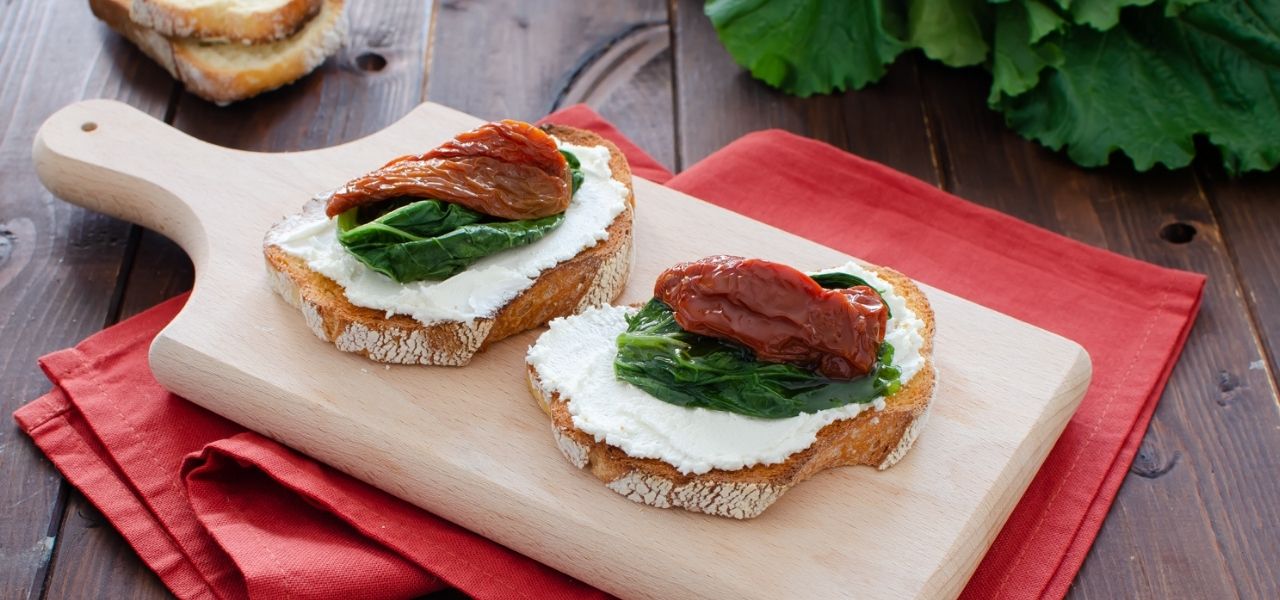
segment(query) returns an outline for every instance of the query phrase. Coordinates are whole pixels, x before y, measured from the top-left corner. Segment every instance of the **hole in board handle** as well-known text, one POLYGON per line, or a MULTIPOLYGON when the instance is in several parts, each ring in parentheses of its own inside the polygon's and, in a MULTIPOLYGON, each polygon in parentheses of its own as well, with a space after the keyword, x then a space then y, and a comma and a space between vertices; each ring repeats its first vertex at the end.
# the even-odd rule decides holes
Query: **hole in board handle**
POLYGON ((97 124, 93 122, 86 122, 81 125, 82 131, 87 132, 91 132, 97 129, 97 124))
POLYGON ((370 52, 366 52, 357 56, 355 60, 357 67, 366 72, 378 72, 385 68, 387 64, 387 59, 378 53, 370 52))

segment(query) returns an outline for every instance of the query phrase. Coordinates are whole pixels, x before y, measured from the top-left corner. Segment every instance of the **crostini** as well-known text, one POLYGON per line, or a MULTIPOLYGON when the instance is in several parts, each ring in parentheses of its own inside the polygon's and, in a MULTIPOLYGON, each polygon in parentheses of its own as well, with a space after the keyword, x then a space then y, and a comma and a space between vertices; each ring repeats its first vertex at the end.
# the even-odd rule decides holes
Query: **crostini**
POLYGON ((652 300, 640 307, 604 306, 553 321, 526 354, 530 392, 550 419, 556 444, 572 465, 588 469, 612 490, 636 502, 742 519, 757 517, 791 487, 825 469, 845 465, 870 465, 884 470, 903 458, 922 429, 937 385, 933 357, 934 316, 926 297, 910 279, 895 271, 854 262, 811 274, 764 260, 717 256, 671 267, 658 278, 652 300))
POLYGON ((308 202, 301 211, 270 228, 263 249, 272 285, 285 300, 299 309, 314 334, 344 350, 387 364, 464 365, 489 344, 560 317, 615 300, 625 284, 631 264, 634 199, 629 166, 615 145, 591 132, 563 126, 538 127, 518 121, 500 121, 467 132, 424 154, 400 157, 308 202))

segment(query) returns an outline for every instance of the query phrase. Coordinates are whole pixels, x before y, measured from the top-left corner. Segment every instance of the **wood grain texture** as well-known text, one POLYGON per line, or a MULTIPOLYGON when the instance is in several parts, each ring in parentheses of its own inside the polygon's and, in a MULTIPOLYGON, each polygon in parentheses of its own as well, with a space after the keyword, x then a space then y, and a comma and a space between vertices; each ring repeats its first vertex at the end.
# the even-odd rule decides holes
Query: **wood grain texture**
POLYGON ((47 582, 43 597, 49 600, 72 600, 91 597, 116 599, 155 600, 172 597, 161 581, 137 556, 133 550, 105 517, 95 509, 87 499, 77 491, 72 491, 63 519, 59 542, 58 561, 47 582))
POLYGON ((985 108, 985 79, 930 64, 921 76, 935 137, 946 150, 941 156, 948 191, 1082 241, 1157 264, 1209 274, 1202 310, 1130 474, 1072 592, 1079 598, 1111 598, 1125 590, 1143 597, 1177 598, 1274 597, 1277 592, 1274 561, 1263 558, 1280 552, 1280 505, 1270 500, 1280 496, 1280 478, 1260 474, 1278 473, 1273 450, 1280 446, 1280 416, 1273 401, 1277 394, 1265 370, 1249 369, 1263 354, 1215 216, 1190 171, 1137 174, 1126 166, 1085 170, 1003 128, 998 115, 985 108), (1191 224, 1198 233, 1188 243, 1176 244, 1161 238, 1161 229, 1172 223, 1191 224))
POLYGON ((737 65, 718 40, 699 0, 678 0, 672 3, 675 10, 675 61, 680 168, 687 167, 748 132, 769 128, 783 129, 832 144, 930 182, 937 182, 915 71, 918 67, 915 56, 904 56, 881 82, 860 92, 803 99, 787 96, 762 84, 737 65))
POLYGON ((427 99, 488 119, 505 118, 535 120, 558 108, 579 102, 586 102, 669 168, 675 165, 672 131, 672 97, 666 4, 661 0, 594 2, 590 11, 577 4, 551 1, 492 0, 488 1, 448 0, 441 2, 436 21, 427 99), (477 47, 504 53, 502 61, 477 56, 477 47))
POLYGON ((299 150, 328 146, 364 136, 395 121, 420 102, 426 75, 424 63, 430 20, 430 2, 348 2, 349 41, 342 50, 311 75, 279 91, 221 108, 186 93, 179 99, 174 126, 207 142, 238 149, 265 151, 299 150))
MULTIPOLYGON (((519 374, 532 331, 490 348, 464 369, 366 368, 370 363, 317 341, 296 311, 273 297, 261 274, 256 285, 245 285, 262 266, 258 237, 283 209, 341 181, 369 156, 394 156, 424 144, 431 146, 480 121, 437 105, 424 105, 388 129, 356 142, 320 151, 285 154, 232 153, 180 135, 120 104, 87 101, 62 110, 42 127, 36 146, 36 167, 46 185, 68 199, 161 228, 188 250, 197 266, 196 290, 183 312, 157 338, 150 353, 156 377, 167 387, 205 406, 554 567, 613 592, 635 597, 827 595, 847 589, 871 597, 947 597, 958 592, 1081 397, 1088 380, 1088 359, 1078 345, 926 286, 938 319, 939 397, 923 440, 902 463, 883 473, 837 469, 799 487, 762 518, 748 523, 636 507, 564 463, 519 374), (708 581, 699 565, 709 559, 732 575, 708 581), (888 550, 906 545, 917 548, 909 565, 888 550), (90 135, 73 126, 91 115, 101 126, 90 135), (775 550, 746 557, 731 548, 767 546, 775 550), (242 227, 229 231, 217 225, 233 213, 242 227), (883 511, 883 495, 894 494, 898 511, 883 511), (812 548, 824 548, 827 560, 803 559, 812 548), (1000 404, 1001 397, 1024 398, 1015 410, 1000 404), (923 523, 918 515, 935 513, 948 517, 923 523)), ((639 179, 634 280, 649 281, 674 262, 714 252, 749 252, 808 268, 845 262, 840 253, 639 179)), ((624 303, 648 297, 647 286, 630 286, 624 303)))
MULTIPOLYGON (((161 117, 174 87, 160 68, 126 50, 128 46, 95 21, 84 6, 71 10, 59 3, 21 2, 0 9, 0 125, 0 185, 6 191, 0 199, 0 341, 0 410, 5 416, 49 389, 48 381, 34 364, 39 355, 73 344, 112 321, 116 302, 117 277, 125 254, 129 224, 59 202, 43 189, 31 167, 29 151, 36 128, 44 118, 65 104, 90 96, 119 98, 161 117)), ((5 507, 0 532, 0 598, 40 597, 49 563, 57 560, 58 537, 67 491, 61 477, 7 417, 0 431, 0 505, 5 507)))
POLYGON ((124 285, 124 291, 120 306, 120 319, 126 319, 163 301, 191 289, 194 279, 194 267, 186 253, 172 241, 152 231, 141 230, 124 285))
POLYGON ((1230 249, 1238 270, 1245 298, 1251 308, 1269 358, 1269 365, 1251 364, 1250 370, 1268 369, 1274 382, 1280 369, 1280 241, 1276 238, 1280 229, 1280 173, 1252 174, 1237 180, 1231 180, 1218 170, 1205 169, 1200 178, 1205 192, 1213 203, 1220 223, 1223 243, 1230 249))

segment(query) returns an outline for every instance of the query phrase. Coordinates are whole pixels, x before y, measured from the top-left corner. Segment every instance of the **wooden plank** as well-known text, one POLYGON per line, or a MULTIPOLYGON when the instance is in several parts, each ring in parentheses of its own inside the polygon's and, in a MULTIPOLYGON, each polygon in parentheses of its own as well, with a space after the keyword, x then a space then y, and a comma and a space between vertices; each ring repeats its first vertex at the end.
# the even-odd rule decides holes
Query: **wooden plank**
POLYGON ((1265 174, 1251 174, 1236 180, 1229 179, 1218 169, 1204 169, 1200 178, 1219 218, 1225 243, 1232 253, 1243 284, 1243 291, 1270 358, 1269 366, 1260 363, 1250 364, 1250 370, 1270 369, 1273 382, 1280 371, 1280 242, 1276 239, 1280 228, 1280 172, 1265 174))
MULTIPOLYGON (((1256 410, 1266 412, 1265 394, 1240 392, 1241 388, 1259 389, 1261 382, 1269 382, 1272 390, 1273 410, 1280 410, 1280 397, 1275 394, 1280 371, 1280 245, 1275 234, 1280 230, 1280 173, 1254 174, 1235 180, 1228 179, 1218 168, 1201 168, 1199 179, 1220 223, 1221 238, 1233 259, 1240 282, 1240 293, 1249 307, 1252 320, 1269 360, 1258 359, 1249 363, 1244 378, 1238 369, 1217 371, 1218 403, 1229 404, 1248 402, 1257 404, 1256 410)), ((1259 533, 1244 531, 1250 543, 1249 556, 1260 558, 1249 562, 1250 570, 1242 575, 1251 581, 1240 589, 1258 593, 1258 597, 1280 597, 1280 564, 1273 558, 1280 555, 1280 526, 1273 511, 1244 515, 1259 533)), ((1277 445, 1260 445, 1254 450, 1271 458, 1270 473, 1264 479, 1275 479, 1277 445)))
POLYGON ((194 278, 194 268, 188 255, 172 241, 152 231, 139 228, 141 232, 136 251, 125 282, 120 318, 125 319, 172 297, 191 289, 194 278))
MULTIPOLYGON (((163 71, 97 23, 85 6, 32 1, 9 4, 0 14, 0 100, 0 182, 6 193, 0 199, 0 337, 13 342, 0 345, 0 412, 6 415, 48 389, 48 381, 34 364, 38 355, 73 344, 110 321, 117 275, 124 255, 129 225, 64 203, 45 192, 31 167, 29 151, 35 130, 45 117, 65 104, 87 97, 121 98, 154 115, 162 116, 174 87, 163 71)), ((48 566, 55 556, 66 490, 59 475, 9 419, 0 431, 0 482, 0 504, 9 508, 0 530, 0 598, 36 597, 41 594, 48 566)))
POLYGON ((232 148, 263 151, 284 151, 324 147, 358 138, 391 124, 420 102, 426 75, 424 62, 430 21, 430 3, 413 0, 347 3, 349 40, 342 50, 311 75, 283 89, 221 108, 186 93, 178 101, 174 126, 200 139, 232 148))
MULTIPOLYGON (((189 94, 182 94, 176 103, 175 125, 198 137, 227 146, 256 150, 289 150, 326 146, 357 138, 384 127, 418 104, 422 91, 430 6, 425 2, 406 0, 396 3, 354 3, 348 6, 350 42, 312 76, 282 90, 225 108, 216 107, 189 94)), ((99 590, 112 590, 111 595, 121 597, 167 595, 161 583, 130 550, 115 530, 80 515, 92 511, 81 496, 73 496, 63 527, 70 533, 58 556, 68 569, 55 572, 49 591, 50 597, 78 598, 97 595, 99 590)), ((128 316, 190 288, 193 275, 190 259, 180 248, 156 232, 140 233, 120 303, 122 316, 128 316)))
POLYGON ((680 168, 685 168, 746 133, 767 128, 778 128, 818 139, 928 181, 937 183, 939 175, 934 165, 922 108, 914 54, 902 58, 881 82, 860 92, 798 99, 778 92, 755 80, 737 64, 719 42, 699 0, 678 0, 675 4, 675 60, 680 168))
POLYGON ((672 98, 666 5, 660 0, 595 2, 588 11, 572 3, 550 1, 524 2, 517 0, 474 2, 447 0, 441 3, 436 21, 428 99, 486 119, 507 118, 535 120, 560 107, 577 102, 588 103, 669 168, 675 165, 672 125, 672 98), (476 52, 477 47, 503 54, 500 61, 476 52))
POLYGON ((1275 408, 1276 391, 1265 370, 1250 369, 1263 355, 1215 216, 1190 171, 1136 174, 1124 166, 1087 171, 1005 129, 999 116, 985 108, 986 77, 929 64, 920 74, 936 137, 945 148, 943 166, 949 191, 1082 241, 1154 263, 1209 274, 1202 311, 1129 476, 1072 592, 1077 597, 1275 597, 1277 576, 1274 558, 1280 551, 1280 503, 1280 478, 1259 475, 1275 472, 1274 453, 1280 446, 1280 417, 1275 408), (1190 225, 1198 232, 1188 243, 1174 243, 1161 237, 1182 240, 1164 227, 1177 223, 1190 225))
MULTIPOLYGON (((578 59, 579 65, 565 80, 554 102, 554 109, 582 102, 592 107, 670 170, 675 168, 672 90, 672 57, 670 49, 670 28, 666 20, 635 21, 598 45, 594 51, 578 59)), ((632 18, 647 18, 651 15, 643 14, 632 18)), ((627 4, 630 9, 639 6, 627 4)))
POLYGON ((129 598, 139 600, 173 598, 158 577, 139 559, 134 551, 106 519, 78 492, 73 491, 63 522, 60 546, 75 550, 71 552, 60 551, 56 568, 51 572, 44 598, 51 600, 72 600, 89 597, 112 598, 129 598), (90 591, 85 585, 86 581, 99 585, 90 596, 85 594, 90 591))

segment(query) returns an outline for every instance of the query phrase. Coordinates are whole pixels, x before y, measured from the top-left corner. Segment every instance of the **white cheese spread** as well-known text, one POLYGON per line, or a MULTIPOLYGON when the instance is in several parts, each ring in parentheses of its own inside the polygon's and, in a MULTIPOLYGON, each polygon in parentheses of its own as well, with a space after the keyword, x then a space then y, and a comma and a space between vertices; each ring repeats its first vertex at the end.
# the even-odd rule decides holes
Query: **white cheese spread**
MULTIPOLYGON (((566 402, 575 427, 635 457, 660 459, 686 474, 701 474, 713 469, 734 470, 758 465, 784 462, 790 455, 815 443, 818 431, 834 421, 855 417, 865 410, 884 410, 883 397, 869 404, 853 404, 783 419, 762 419, 724 411, 684 407, 665 402, 615 377, 613 363, 617 353, 616 337, 627 328, 625 317, 635 309, 605 306, 586 311, 579 315, 553 320, 548 329, 527 352, 527 363, 535 368, 545 392, 557 392, 566 402)), ((908 307, 904 298, 874 272, 853 262, 831 270, 857 275, 882 292, 892 314, 887 324, 886 341, 895 345, 894 363, 901 368, 904 385, 924 366, 923 347, 924 322, 908 307)))
POLYGON ((304 260, 309 268, 335 281, 344 289, 347 298, 353 305, 386 311, 387 316, 407 315, 425 324, 443 321, 464 321, 492 316, 512 299, 531 286, 541 273, 606 239, 608 226, 625 210, 629 192, 625 185, 613 179, 609 163, 611 154, 605 146, 588 147, 558 142, 559 147, 572 153, 579 159, 583 182, 573 197, 561 224, 539 241, 485 257, 447 280, 400 283, 367 267, 344 249, 337 239, 336 220, 325 217, 322 201, 313 201, 302 214, 293 216, 267 238, 267 242, 278 246, 286 253, 304 260))

